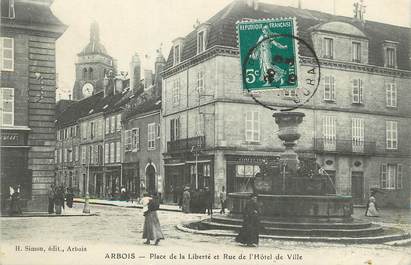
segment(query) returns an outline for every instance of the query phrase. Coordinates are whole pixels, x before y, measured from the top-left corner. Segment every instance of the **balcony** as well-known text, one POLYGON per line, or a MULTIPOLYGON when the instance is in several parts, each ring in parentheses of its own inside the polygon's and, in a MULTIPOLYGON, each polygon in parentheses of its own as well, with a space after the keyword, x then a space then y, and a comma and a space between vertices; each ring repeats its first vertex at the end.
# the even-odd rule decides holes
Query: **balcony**
POLYGON ((198 149, 201 149, 205 147, 205 136, 199 136, 195 137, 183 139, 179 139, 174 141, 171 141, 167 142, 167 151, 170 152, 187 152, 192 150, 193 146, 198 149))
POLYGON ((336 139, 314 138, 314 150, 321 153, 333 153, 354 154, 371 155, 376 153, 376 142, 370 142, 354 140, 342 140, 336 139))

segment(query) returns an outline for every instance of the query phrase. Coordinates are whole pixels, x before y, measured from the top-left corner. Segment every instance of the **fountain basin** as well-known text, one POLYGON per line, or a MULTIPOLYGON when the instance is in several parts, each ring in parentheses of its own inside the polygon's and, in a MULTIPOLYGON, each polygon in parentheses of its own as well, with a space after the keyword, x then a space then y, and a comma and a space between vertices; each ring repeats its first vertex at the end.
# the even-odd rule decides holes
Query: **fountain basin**
MULTIPOLYGON (((353 209, 353 205, 351 196, 330 195, 284 195, 258 194, 258 200, 261 211, 261 216, 272 218, 282 218, 295 220, 299 219, 303 220, 303 219, 315 221, 325 221, 348 222, 352 220, 353 209)), ((249 198, 251 193, 247 192, 238 192, 228 194, 228 203, 231 214, 242 214, 245 206, 249 198)))

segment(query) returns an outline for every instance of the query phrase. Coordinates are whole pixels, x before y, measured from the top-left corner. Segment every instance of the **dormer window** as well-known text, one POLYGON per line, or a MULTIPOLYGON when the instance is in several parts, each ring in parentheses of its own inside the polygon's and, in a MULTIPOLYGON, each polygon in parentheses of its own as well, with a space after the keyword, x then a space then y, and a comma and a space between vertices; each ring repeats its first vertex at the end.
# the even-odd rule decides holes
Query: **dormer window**
POLYGON ((1 17, 9 18, 10 19, 14 19, 15 17, 15 11, 14 4, 14 0, 2 0, 1 3, 1 17))
POLYGON ((387 41, 383 44, 384 54, 384 66, 386 67, 393 68, 397 68, 397 43, 389 41, 387 41))
POLYGON ((323 58, 329 59, 333 59, 333 39, 331 38, 324 38, 323 41, 323 58))
POLYGON ((359 42, 352 42, 352 61, 355 62, 360 63, 361 61, 361 43, 359 42))
POLYGON ((180 45, 175 45, 173 49, 173 65, 178 65, 176 64, 180 63, 181 50, 180 45))
POLYGON ((197 54, 198 54, 204 51, 205 49, 205 31, 201 31, 197 33, 197 54))

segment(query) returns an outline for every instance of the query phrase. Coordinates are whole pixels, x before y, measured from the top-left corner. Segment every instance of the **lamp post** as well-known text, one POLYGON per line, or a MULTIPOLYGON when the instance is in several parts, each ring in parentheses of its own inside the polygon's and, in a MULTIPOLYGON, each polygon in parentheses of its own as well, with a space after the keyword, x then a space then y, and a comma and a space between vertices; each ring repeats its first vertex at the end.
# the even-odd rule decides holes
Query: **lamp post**
POLYGON ((88 214, 90 214, 89 197, 89 182, 90 164, 90 159, 91 153, 89 153, 89 156, 87 160, 87 166, 86 183, 86 189, 85 200, 84 204, 83 213, 88 214))

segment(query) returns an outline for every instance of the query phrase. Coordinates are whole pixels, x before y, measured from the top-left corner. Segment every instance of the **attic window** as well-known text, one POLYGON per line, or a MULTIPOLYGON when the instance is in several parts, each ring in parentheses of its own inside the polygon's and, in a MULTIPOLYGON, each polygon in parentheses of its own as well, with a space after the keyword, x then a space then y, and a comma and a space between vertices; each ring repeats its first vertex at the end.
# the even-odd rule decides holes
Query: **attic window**
POLYGON ((104 111, 108 106, 108 104, 107 104, 103 107, 104 111))
POLYGON ((175 45, 173 49, 173 59, 174 59, 173 61, 173 65, 175 65, 179 63, 180 63, 181 55, 181 49, 180 45, 175 45))
POLYGON ((15 11, 14 4, 14 0, 2 0, 1 3, 1 17, 9 18, 10 19, 14 19, 15 17, 15 11))
POLYGON ((387 41, 385 41, 384 45, 383 43, 384 61, 384 67, 395 68, 397 68, 397 42, 387 41))
POLYGON ((205 32, 204 30, 197 33, 197 54, 198 54, 204 51, 205 49, 205 32))
POLYGON ((89 112, 89 114, 92 114, 94 111, 94 109, 91 109, 89 112))

